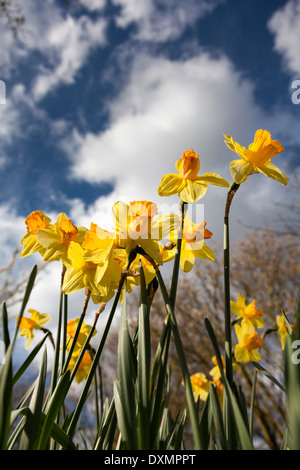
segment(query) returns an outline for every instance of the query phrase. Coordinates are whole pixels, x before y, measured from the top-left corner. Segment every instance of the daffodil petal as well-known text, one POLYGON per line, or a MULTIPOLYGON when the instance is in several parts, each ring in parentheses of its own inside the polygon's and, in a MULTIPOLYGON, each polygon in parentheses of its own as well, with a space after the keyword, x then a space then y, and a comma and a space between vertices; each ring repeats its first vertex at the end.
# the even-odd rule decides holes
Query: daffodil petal
POLYGON ((180 197, 182 201, 189 203, 195 202, 202 198, 205 194, 207 190, 207 186, 206 183, 201 183, 196 180, 190 180, 186 179, 186 184, 183 190, 179 193, 179 197, 180 197))
POLYGON ((214 253, 213 250, 204 243, 203 242, 203 246, 199 249, 195 250, 193 250, 194 255, 198 258, 211 260, 214 261, 215 259, 214 253))
POLYGON ((65 273, 64 278, 64 280, 62 288, 62 292, 66 294, 70 294, 82 289, 85 287, 83 281, 83 274, 82 270, 78 270, 74 268, 68 268, 65 273))
POLYGON ((222 177, 215 173, 206 173, 197 178, 196 178, 195 182, 203 183, 208 184, 224 187, 229 187, 229 183, 224 179, 222 177))
POLYGON ((163 264, 162 257, 159 251, 159 247, 157 243, 153 240, 149 239, 141 239, 140 241, 139 239, 139 244, 150 257, 160 265, 162 265, 163 264))
POLYGON ((269 161, 262 166, 260 167, 256 167, 258 171, 267 176, 279 182, 284 185, 287 185, 289 178, 275 165, 269 161))
POLYGON ((230 164, 230 168, 232 177, 235 182, 235 183, 240 184, 246 180, 251 172, 253 172, 253 168, 254 169, 252 164, 242 159, 238 159, 240 160, 233 160, 230 164))
POLYGON ((235 357, 236 361, 242 363, 246 363, 250 362, 250 356, 248 351, 244 347, 240 345, 236 345, 234 352, 235 357))
POLYGON ((151 225, 151 233, 150 235, 152 240, 161 240, 168 237, 169 234, 180 226, 181 221, 179 216, 176 214, 169 213, 171 214, 164 214, 152 220, 151 225))
POLYGON ((249 354, 251 361, 257 362, 257 363, 261 361, 261 356, 258 350, 256 349, 249 351, 249 354))
POLYGON ((181 269, 185 272, 190 272, 192 269, 194 265, 195 261, 195 256, 192 250, 182 250, 181 252, 180 259, 180 263, 181 269))
POLYGON ((112 216, 115 226, 116 231, 119 232, 119 235, 121 239, 126 239, 127 237, 127 228, 129 217, 128 210, 129 212, 129 206, 125 203, 121 201, 118 201, 113 205, 112 210, 112 216))
POLYGON ((183 189, 185 185, 185 181, 180 175, 174 174, 168 174, 164 176, 163 176, 158 187, 158 194, 161 196, 170 196, 174 194, 179 193, 183 189))

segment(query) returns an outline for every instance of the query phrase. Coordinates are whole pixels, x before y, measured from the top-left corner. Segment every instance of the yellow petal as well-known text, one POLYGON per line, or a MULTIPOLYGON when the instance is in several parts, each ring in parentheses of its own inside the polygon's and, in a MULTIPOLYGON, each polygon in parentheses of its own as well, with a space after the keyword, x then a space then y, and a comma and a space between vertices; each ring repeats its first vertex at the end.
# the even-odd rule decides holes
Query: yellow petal
POLYGON ((153 240, 149 239, 141 239, 140 241, 139 239, 139 244, 151 258, 155 261, 160 265, 162 265, 163 264, 162 257, 159 250, 159 246, 157 242, 153 240))
POLYGON ((183 249, 181 250, 180 259, 180 263, 181 269, 185 272, 190 272, 192 269, 194 265, 195 261, 195 256, 192 250, 187 250, 183 249))
POLYGON ((162 196, 170 196, 174 194, 179 193, 183 189, 185 185, 185 181, 180 175, 174 174, 168 174, 164 176, 163 176, 157 190, 159 195, 162 196))
POLYGON ((229 187, 229 183, 224 179, 222 177, 215 173, 207 173, 205 174, 204 174, 194 180, 196 182, 214 185, 224 187, 229 187))
POLYGON ((249 351, 250 360, 256 362, 260 362, 261 360, 261 356, 258 350, 256 349, 249 351))
POLYGON ((240 160, 233 160, 230 164, 230 168, 232 177, 235 182, 235 183, 240 184, 245 181, 248 177, 254 170, 253 165, 250 163, 242 159, 238 159, 240 160))
POLYGON ((170 213, 171 214, 164 214, 152 220, 151 225, 151 232, 150 236, 152 240, 161 240, 168 237, 168 235, 179 227, 181 222, 180 218, 178 215, 170 213))
POLYGON ((83 272, 72 267, 67 269, 64 276, 64 280, 62 288, 62 292, 66 294, 70 294, 85 288, 85 286, 83 282, 83 272))
POLYGON ((250 355, 248 351, 244 347, 240 345, 236 345, 234 352, 235 357, 236 361, 242 363, 246 363, 250 362, 250 355))
POLYGON ((284 185, 287 185, 289 179, 277 166, 270 162, 266 162, 263 166, 257 167, 257 170, 263 174, 279 182, 284 185))
POLYGON ((196 180, 195 181, 186 179, 185 182, 186 183, 184 189, 180 191, 179 196, 182 201, 189 203, 195 202, 202 198, 205 194, 207 190, 207 186, 206 183, 201 183, 196 180))

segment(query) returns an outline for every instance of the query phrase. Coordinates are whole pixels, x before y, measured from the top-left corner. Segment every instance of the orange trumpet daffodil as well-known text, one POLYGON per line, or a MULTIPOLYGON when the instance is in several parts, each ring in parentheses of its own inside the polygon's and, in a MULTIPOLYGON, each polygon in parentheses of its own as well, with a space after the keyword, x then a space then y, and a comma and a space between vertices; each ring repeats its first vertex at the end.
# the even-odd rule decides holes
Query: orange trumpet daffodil
POLYGON ((158 188, 158 194, 161 196, 170 196, 177 193, 182 201, 189 203, 197 201, 204 196, 207 190, 207 184, 225 187, 229 186, 228 182, 215 173, 208 173, 198 176, 198 173, 200 169, 200 164, 199 155, 195 153, 193 149, 190 149, 185 151, 181 157, 177 160, 175 164, 178 174, 167 174, 162 178, 158 188))
POLYGON ((265 130, 260 129, 255 132, 254 142, 247 148, 234 141, 232 137, 224 133, 225 142, 228 147, 239 155, 240 159, 231 162, 230 167, 233 180, 238 184, 244 182, 248 177, 251 174, 259 172, 279 182, 284 185, 286 185, 289 179, 280 169, 271 162, 271 158, 272 158, 285 150, 280 142, 271 138, 271 134, 265 130))
MULTIPOLYGON (((34 337, 33 331, 36 329, 42 329, 50 320, 50 316, 47 314, 40 314, 37 310, 33 309, 28 309, 28 311, 31 315, 30 318, 23 316, 20 323, 19 328, 20 329, 19 336, 26 336, 27 338, 25 346, 27 350, 28 349, 34 337)), ((18 322, 18 317, 17 320, 18 322)))
POLYGON ((258 310, 255 306, 255 299, 250 304, 246 306, 245 298, 240 294, 238 296, 237 302, 230 301, 230 307, 232 312, 239 317, 246 319, 252 322, 254 326, 260 328, 264 326, 264 320, 262 317, 265 312, 258 310))
POLYGON ((21 258, 32 254, 38 252, 43 256, 45 252, 45 247, 41 245, 38 241, 36 236, 39 230, 44 229, 49 229, 51 225, 51 219, 45 215, 42 211, 33 211, 25 220, 26 227, 28 232, 23 236, 21 240, 21 244, 23 248, 20 253, 21 258))
POLYGON ((49 228, 41 228, 36 234, 37 241, 46 249, 43 256, 44 261, 50 261, 61 260, 66 266, 71 264, 68 258, 68 249, 72 241, 79 243, 82 243, 86 233, 87 229, 83 227, 76 227, 65 213, 60 213, 54 225, 49 228))

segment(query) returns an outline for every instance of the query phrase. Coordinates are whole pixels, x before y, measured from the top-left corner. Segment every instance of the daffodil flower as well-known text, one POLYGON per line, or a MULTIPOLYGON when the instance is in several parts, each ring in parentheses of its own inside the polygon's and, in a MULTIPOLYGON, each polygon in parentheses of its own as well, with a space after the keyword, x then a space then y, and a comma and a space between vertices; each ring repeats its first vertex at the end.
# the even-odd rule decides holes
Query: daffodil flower
POLYGON ((258 350, 263 346, 263 339, 259 337, 257 333, 253 324, 248 320, 242 320, 241 324, 235 324, 235 331, 238 339, 238 343, 235 348, 234 352, 236 361, 242 363, 247 363, 251 361, 259 362, 262 359, 258 350))
POLYGON ((177 160, 175 164, 178 174, 167 174, 162 178, 158 188, 158 194, 161 196, 170 196, 177 193, 182 201, 189 203, 197 201, 204 196, 207 190, 207 184, 225 187, 229 186, 228 182, 215 173, 208 173, 198 176, 198 173, 200 169, 200 164, 199 155, 195 153, 193 149, 190 149, 185 151, 181 157, 177 160))
POLYGON ((39 230, 44 229, 49 229, 51 225, 51 219, 45 215, 42 211, 33 211, 25 220, 26 227, 28 232, 23 236, 21 240, 21 244, 23 248, 20 253, 20 255, 22 258, 37 252, 43 256, 45 252, 45 247, 41 245, 38 241, 36 236, 39 230))
POLYGON ((245 298, 239 293, 237 301, 238 302, 230 301, 230 307, 232 312, 239 317, 246 319, 252 322, 254 326, 260 328, 264 326, 264 320, 262 317, 265 312, 258 310, 255 306, 255 299, 250 304, 246 306, 245 298))
MULTIPOLYGON (((191 222, 188 213, 185 214, 183 227, 180 259, 180 263, 181 269, 185 272, 189 272, 193 268, 196 258, 214 260, 214 254, 212 249, 205 244, 204 239, 210 239, 213 233, 205 228, 207 222, 202 222, 198 224, 191 222)), ((177 242, 178 230, 171 232, 169 239, 175 244, 177 242)))
POLYGON ((60 213, 54 225, 50 228, 42 228, 36 232, 37 241, 46 249, 43 256, 44 261, 50 261, 61 260, 66 266, 70 264, 70 262, 67 255, 69 246, 72 241, 82 243, 86 233, 87 229, 83 227, 76 227, 65 213, 60 213))
POLYGON ((179 226, 180 222, 180 218, 174 214, 166 214, 154 218, 158 211, 157 205, 148 201, 133 201, 129 205, 119 200, 113 207, 112 212, 119 244, 120 247, 125 249, 128 254, 136 247, 139 246, 156 262, 161 265, 163 261, 157 242, 165 238, 169 235, 170 231, 179 226))
POLYGON ((191 383, 192 388, 195 401, 197 401, 199 397, 201 401, 205 401, 207 397, 209 390, 210 386, 210 382, 207 378, 204 373, 198 372, 197 372, 190 377, 191 383))
MULTIPOLYGON (((283 315, 280 315, 276 316, 276 323, 278 328, 277 330, 280 337, 281 346, 282 350, 284 350, 285 344, 285 340, 287 335, 289 335, 289 333, 284 316, 283 315)), ((293 331, 295 329, 295 325, 294 324, 290 324, 290 325, 293 331)))
POLYGON ((277 166, 270 162, 272 158, 285 150, 280 142, 271 138, 271 134, 267 130, 258 129, 255 134, 254 142, 249 145, 248 149, 233 140, 233 139, 230 135, 224 134, 226 145, 233 151, 239 155, 240 159, 231 162, 230 167, 233 180, 238 184, 244 182, 251 174, 259 172, 279 182, 286 186, 289 179, 277 166))
MULTIPOLYGON (((29 348, 34 337, 34 330, 42 329, 50 320, 50 316, 47 314, 40 314, 37 310, 33 309, 28 309, 28 311, 31 315, 30 318, 23 316, 20 323, 19 328, 20 329, 19 336, 26 336, 27 338, 25 346, 27 350, 29 348)), ((18 317, 17 320, 18 322, 18 317)))

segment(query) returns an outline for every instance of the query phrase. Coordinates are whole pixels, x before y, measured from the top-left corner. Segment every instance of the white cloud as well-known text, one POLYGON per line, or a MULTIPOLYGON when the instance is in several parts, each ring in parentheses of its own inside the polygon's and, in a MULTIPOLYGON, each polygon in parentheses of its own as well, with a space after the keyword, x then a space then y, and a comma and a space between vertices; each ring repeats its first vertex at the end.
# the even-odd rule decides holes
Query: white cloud
POLYGON ((43 98, 46 94, 62 84, 70 84, 74 83, 76 75, 82 66, 84 65, 91 50, 97 46, 103 46, 105 43, 105 34, 106 22, 102 19, 95 21, 90 20, 87 16, 82 16, 76 20, 69 15, 64 21, 49 30, 48 34, 47 47, 49 54, 54 55, 53 64, 49 67, 44 67, 36 79, 33 89, 33 94, 36 100, 43 98))
POLYGON ((162 42, 178 38, 185 30, 189 26, 195 23, 196 20, 213 10, 216 5, 223 1, 221 0, 188 0, 182 3, 171 0, 144 0, 137 2, 134 0, 113 0, 113 4, 120 8, 119 14, 116 18, 116 24, 121 28, 125 28, 133 23, 137 26, 136 39, 147 41, 162 42))
POLYGON ((38 52, 41 58, 38 73, 34 80, 31 99, 38 100, 60 85, 73 83, 79 71, 86 61, 91 51, 106 44, 106 20, 101 17, 91 18, 83 13, 76 19, 69 15, 67 9, 60 8, 55 2, 51 1, 40 2, 36 3, 29 0, 23 0, 22 9, 25 19, 25 25, 19 35, 20 39, 15 41, 8 27, 2 29, 0 33, 0 40, 3 47, 2 60, 4 64, 3 71, 5 76, 9 77, 11 73, 17 66, 27 62, 38 52))
POLYGON ((91 11, 101 11, 106 5, 106 0, 81 0, 81 5, 85 7, 87 9, 91 11))
POLYGON ((276 51, 282 55, 285 65, 290 73, 299 75, 300 71, 300 57, 299 53, 300 35, 300 0, 289 0, 285 5, 274 13, 268 23, 269 30, 274 34, 274 46, 276 51))

